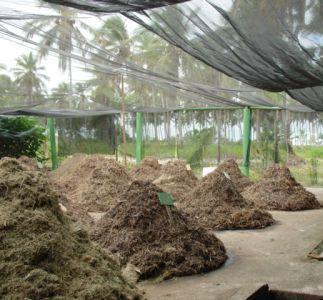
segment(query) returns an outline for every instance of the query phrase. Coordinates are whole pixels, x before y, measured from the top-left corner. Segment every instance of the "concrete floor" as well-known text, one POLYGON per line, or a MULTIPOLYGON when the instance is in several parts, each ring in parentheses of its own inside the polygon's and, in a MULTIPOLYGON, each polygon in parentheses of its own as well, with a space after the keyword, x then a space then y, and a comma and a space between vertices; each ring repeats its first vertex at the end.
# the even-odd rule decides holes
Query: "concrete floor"
MULTIPOLYGON (((154 299, 216 300, 243 300, 263 284, 268 283, 272 288, 313 293, 323 295, 323 262, 307 259, 306 254, 316 246, 323 238, 323 209, 299 212, 272 212, 274 218, 278 221, 277 225, 261 230, 235 231, 228 231, 216 232, 217 236, 223 241, 227 249, 229 259, 223 267, 213 272, 203 275, 178 278, 157 284, 146 282, 139 284, 145 290, 147 299, 154 299)), ((318 196, 319 200, 323 201, 323 189, 310 190, 318 196)))

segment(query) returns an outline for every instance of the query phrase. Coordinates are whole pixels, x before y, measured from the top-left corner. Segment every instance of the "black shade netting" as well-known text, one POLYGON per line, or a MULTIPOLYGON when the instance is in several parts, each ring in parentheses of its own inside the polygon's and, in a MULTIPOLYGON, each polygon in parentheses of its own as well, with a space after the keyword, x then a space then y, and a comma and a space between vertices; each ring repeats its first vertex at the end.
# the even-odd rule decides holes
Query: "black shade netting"
POLYGON ((110 13, 114 12, 135 11, 139 11, 147 9, 169 5, 186 1, 188 0, 125 0, 90 0, 86 1, 78 0, 43 0, 46 2, 53 4, 57 4, 61 5, 75 8, 92 12, 101 12, 110 13))
MULTIPOLYGON (((127 16, 202 61, 220 71, 232 77, 255 87, 271 91, 279 91, 311 87, 323 85, 322 51, 323 3, 317 0, 307 1, 303 0, 273 1, 261 0, 257 1, 237 0, 226 1, 220 0, 194 0, 188 2, 172 6, 154 9, 140 13, 126 13, 127 16)), ((319 108, 315 103, 302 102, 315 109, 319 108)))
POLYGON ((296 99, 300 102, 315 110, 319 111, 323 111, 323 89, 322 85, 317 87, 311 87, 303 89, 301 89, 289 90, 288 93, 292 98, 296 99))

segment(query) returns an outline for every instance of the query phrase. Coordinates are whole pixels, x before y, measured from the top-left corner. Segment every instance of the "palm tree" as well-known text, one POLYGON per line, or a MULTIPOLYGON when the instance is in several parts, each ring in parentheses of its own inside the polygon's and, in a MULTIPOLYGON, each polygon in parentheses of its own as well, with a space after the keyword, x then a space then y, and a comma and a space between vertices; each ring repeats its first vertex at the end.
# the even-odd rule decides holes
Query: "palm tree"
POLYGON ((6 66, 2 64, 0 64, 0 72, 1 70, 0 79, 0 106, 5 107, 3 106, 7 106, 11 104, 15 105, 12 100, 18 99, 17 98, 17 90, 15 84, 12 80, 11 77, 6 74, 6 66))
MULTIPOLYGON (((123 62, 127 60, 131 53, 131 41, 125 22, 118 16, 112 16, 107 19, 99 30, 94 33, 94 42, 100 46, 103 49, 107 50, 113 54, 112 60, 122 61, 123 62)), ((104 87, 97 86, 95 90, 102 93, 103 91, 103 98, 107 104, 108 93, 115 98, 115 93, 113 90, 116 90, 118 94, 117 97, 121 100, 122 122, 122 132, 125 154, 127 153, 126 132, 125 127, 126 119, 124 111, 125 111, 125 79, 123 75, 119 76, 116 76, 111 80, 104 75, 97 73, 96 80, 92 80, 92 83, 97 82, 104 83, 104 87), (109 88, 107 91, 108 86, 112 86, 112 94, 109 88)), ((93 60, 101 61, 100 53, 93 56, 93 60)), ((125 164, 126 162, 126 154, 125 156, 125 164)))
POLYGON ((94 41, 98 44, 104 49, 108 50, 118 57, 118 59, 122 60, 126 59, 130 56, 131 52, 130 50, 131 46, 131 40, 128 33, 126 25, 124 21, 121 17, 117 16, 112 16, 107 19, 104 23, 94 34, 94 41))
MULTIPOLYGON (((69 83, 64 82, 60 82, 57 87, 53 88, 51 92, 51 98, 57 103, 63 107, 65 106, 68 101, 70 97, 70 88, 69 83)), ((70 108, 70 102, 68 106, 67 108, 70 108)))
POLYGON ((17 57, 16 63, 17 67, 13 68, 13 72, 15 76, 15 82, 20 92, 26 93, 28 98, 28 104, 33 104, 36 97, 40 96, 45 89, 45 83, 43 82, 50 79, 42 72, 46 69, 42 66, 39 66, 37 60, 31 52, 28 54, 24 54, 18 58, 17 57))
POLYGON ((27 31, 27 37, 31 38, 35 35, 39 34, 41 38, 39 45, 39 54, 40 58, 46 57, 49 53, 49 47, 55 47, 59 50, 58 59, 58 65, 61 71, 66 72, 68 68, 69 76, 69 83, 70 93, 72 94, 73 90, 72 67, 72 59, 70 55, 76 47, 82 52, 83 56, 86 43, 86 39, 82 32, 78 28, 82 28, 88 31, 92 30, 90 26, 76 18, 77 17, 77 13, 75 9, 71 9, 63 6, 51 6, 56 10, 59 17, 46 19, 38 19, 27 23, 25 27, 27 31))

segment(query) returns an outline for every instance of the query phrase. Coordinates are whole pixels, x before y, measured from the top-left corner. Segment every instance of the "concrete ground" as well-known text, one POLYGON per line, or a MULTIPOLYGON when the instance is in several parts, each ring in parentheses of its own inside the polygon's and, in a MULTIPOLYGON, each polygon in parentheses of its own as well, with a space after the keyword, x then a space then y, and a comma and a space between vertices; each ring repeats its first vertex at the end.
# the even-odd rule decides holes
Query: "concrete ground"
MULTIPOLYGON (((203 275, 178 278, 157 284, 146 282, 139 284, 145 290, 147 299, 156 299, 215 300, 243 300, 262 285, 266 283, 272 288, 312 293, 323 295, 323 262, 308 259, 306 255, 311 250, 323 239, 323 209, 307 211, 295 212, 272 212, 274 218, 278 221, 276 225, 262 230, 228 231, 216 232, 217 236, 224 242, 229 256, 227 263, 221 268, 213 272, 203 275)), ((317 195, 319 200, 323 201, 323 189, 310 189, 317 195)))

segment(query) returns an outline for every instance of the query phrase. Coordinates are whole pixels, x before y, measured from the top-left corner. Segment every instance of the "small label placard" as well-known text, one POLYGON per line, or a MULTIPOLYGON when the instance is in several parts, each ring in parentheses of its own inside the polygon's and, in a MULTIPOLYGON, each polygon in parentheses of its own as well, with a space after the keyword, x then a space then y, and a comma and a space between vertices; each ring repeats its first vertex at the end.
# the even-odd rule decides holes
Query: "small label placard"
POLYGON ((164 192, 158 192, 157 195, 158 193, 159 200, 161 205, 165 205, 172 206, 174 205, 174 200, 171 194, 164 192))

